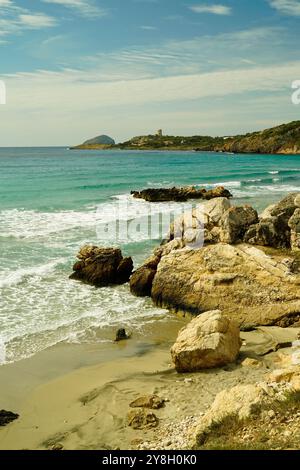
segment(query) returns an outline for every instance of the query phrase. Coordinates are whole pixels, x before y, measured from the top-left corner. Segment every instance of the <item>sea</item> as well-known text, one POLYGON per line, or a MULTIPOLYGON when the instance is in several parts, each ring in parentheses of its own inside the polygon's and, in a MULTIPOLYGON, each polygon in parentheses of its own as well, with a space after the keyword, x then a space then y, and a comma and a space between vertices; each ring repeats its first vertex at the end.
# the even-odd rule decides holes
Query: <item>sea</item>
POLYGON ((123 326, 142 334, 146 325, 152 322, 167 321, 166 312, 154 306, 150 299, 136 298, 130 294, 128 285, 98 289, 69 279, 78 249, 85 244, 95 244, 101 246, 121 246, 124 255, 132 256, 136 267, 143 262, 160 242, 168 225, 168 218, 182 211, 182 204, 176 203, 153 204, 133 198, 129 192, 140 189, 191 185, 209 188, 222 185, 232 192, 235 205, 250 204, 259 211, 291 192, 300 191, 300 156, 278 155, 238 155, 197 152, 115 151, 74 151, 56 148, 0 148, 0 365, 22 360, 59 343, 100 343, 112 341, 111 330, 123 326))

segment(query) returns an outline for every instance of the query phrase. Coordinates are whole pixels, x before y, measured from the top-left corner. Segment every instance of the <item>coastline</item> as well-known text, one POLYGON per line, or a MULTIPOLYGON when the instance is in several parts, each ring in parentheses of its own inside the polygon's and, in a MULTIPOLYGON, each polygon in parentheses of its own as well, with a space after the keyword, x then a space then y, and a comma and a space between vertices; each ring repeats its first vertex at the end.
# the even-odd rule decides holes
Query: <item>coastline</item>
MULTIPOLYGON (((56 448, 83 450, 121 450, 141 448, 183 448, 186 444, 183 434, 187 425, 194 425, 201 416, 209 409, 217 394, 227 388, 261 381, 273 366, 278 352, 265 354, 269 347, 270 333, 281 334, 280 328, 269 328, 256 332, 240 333, 244 343, 238 363, 215 369, 205 370, 196 374, 178 374, 171 363, 170 348, 176 338, 178 329, 187 322, 173 315, 173 320, 151 331, 144 342, 133 339, 127 342, 112 345, 101 349, 101 362, 99 358, 99 350, 87 348, 85 352, 81 346, 78 350, 70 345, 56 348, 44 354, 37 355, 34 360, 26 360, 20 367, 31 382, 23 392, 24 376, 18 376, 18 392, 11 402, 19 403, 17 410, 20 414, 20 418, 4 428, 0 429, 0 450, 51 450, 56 448), (166 400, 166 406, 155 412, 159 420, 159 428, 135 430, 128 426, 126 418, 129 411, 129 403, 140 395, 157 394, 166 400), (261 355, 261 367, 250 368, 240 365, 244 358, 254 353, 261 355), (91 365, 83 364, 85 355, 90 355, 96 352, 95 364, 91 365), (36 377, 33 384, 32 379, 33 372, 36 377), (173 433, 173 441, 167 436, 173 433), (84 358, 79 365, 80 356, 84 358), (44 358, 48 355, 48 363, 44 358), (54 364, 58 367, 53 371, 54 364), (38 362, 41 369, 37 369, 38 362)), ((5 383, 0 371, 1 383, 8 385, 8 377, 15 374, 18 364, 13 364, 7 367, 5 383)), ((284 336, 296 337, 300 329, 285 329, 284 336)))

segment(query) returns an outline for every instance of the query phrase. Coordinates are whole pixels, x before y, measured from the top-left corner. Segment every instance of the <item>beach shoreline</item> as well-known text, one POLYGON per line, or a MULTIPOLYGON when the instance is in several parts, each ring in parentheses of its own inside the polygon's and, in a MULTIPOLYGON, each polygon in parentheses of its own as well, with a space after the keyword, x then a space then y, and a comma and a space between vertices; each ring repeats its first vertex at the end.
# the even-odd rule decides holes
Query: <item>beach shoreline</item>
POLYGON ((24 361, 0 368, 0 380, 3 385, 4 403, 17 405, 13 411, 20 413, 20 418, 0 430, 0 450, 52 450, 57 448, 83 450, 121 450, 151 447, 151 442, 155 442, 156 448, 168 448, 168 433, 173 429, 179 441, 175 444, 170 441, 169 448, 186 445, 184 434, 185 428, 178 432, 187 422, 194 425, 208 410, 217 394, 223 390, 242 384, 256 383, 263 380, 267 372, 274 367, 277 352, 265 353, 270 346, 270 333, 282 334, 295 338, 300 330, 296 328, 287 329, 267 328, 266 334, 261 331, 240 333, 244 343, 238 362, 221 368, 204 370, 197 373, 178 374, 171 361, 170 349, 177 336, 177 332, 187 321, 174 315, 168 322, 158 323, 143 341, 137 338, 120 343, 112 343, 103 347, 87 347, 68 345, 61 345, 24 361), (130 410, 129 404, 138 397, 155 393, 166 401, 165 407, 154 411, 159 420, 159 428, 135 430, 128 426, 127 415, 130 410), (244 368, 241 363, 248 355, 261 353, 261 368, 244 368), (7 397, 14 386, 18 387, 14 396, 7 397))

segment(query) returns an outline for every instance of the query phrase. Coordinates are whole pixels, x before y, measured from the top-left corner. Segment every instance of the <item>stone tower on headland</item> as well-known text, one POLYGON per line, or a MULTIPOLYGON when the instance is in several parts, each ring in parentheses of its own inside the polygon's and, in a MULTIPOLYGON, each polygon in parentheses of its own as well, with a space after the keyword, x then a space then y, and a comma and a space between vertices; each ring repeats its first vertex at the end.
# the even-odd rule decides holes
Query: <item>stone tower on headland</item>
POLYGON ((159 129, 156 134, 158 137, 162 137, 163 135, 162 129, 159 129))

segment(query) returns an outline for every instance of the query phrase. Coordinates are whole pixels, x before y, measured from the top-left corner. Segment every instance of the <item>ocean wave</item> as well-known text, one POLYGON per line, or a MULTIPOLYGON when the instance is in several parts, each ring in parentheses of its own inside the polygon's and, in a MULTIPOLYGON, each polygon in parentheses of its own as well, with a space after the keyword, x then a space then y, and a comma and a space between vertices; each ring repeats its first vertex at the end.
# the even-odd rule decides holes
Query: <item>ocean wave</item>
POLYGON ((0 237, 7 238, 27 239, 39 237, 48 237, 79 229, 96 230, 109 223, 121 221, 125 222, 155 214, 165 213, 178 212, 179 208, 178 203, 172 202, 153 204, 139 199, 135 199, 129 194, 115 195, 110 201, 95 206, 94 210, 78 211, 42 212, 13 209, 0 211, 0 237))
MULTIPOLYGON (((35 288, 34 294, 28 291, 28 300, 24 295, 26 291, 22 291, 23 322, 14 322, 21 300, 17 300, 21 293, 15 293, 16 297, 15 311, 11 317, 11 324, 6 325, 2 330, 0 341, 0 364, 15 362, 29 357, 39 352, 62 342, 75 343, 100 343, 112 341, 114 332, 120 325, 132 330, 141 331, 146 324, 164 320, 168 311, 154 307, 149 299, 135 298, 130 294, 127 286, 121 286, 114 288, 105 288, 97 290, 90 286, 75 282, 60 280, 57 286, 49 284, 45 287, 40 283, 40 291, 35 288), (55 313, 60 306, 59 315, 55 313), (49 292, 45 295, 44 288, 49 292), (34 308, 31 305, 34 298, 34 308), (36 312, 39 316, 35 317, 36 312)), ((9 323, 9 317, 2 320, 9 323)))
POLYGON ((36 277, 44 277, 51 273, 58 265, 64 263, 66 260, 66 258, 60 258, 49 262, 43 265, 17 269, 12 272, 6 272, 0 276, 0 289, 10 287, 17 285, 21 283, 29 278, 36 277))
POLYGON ((269 171, 268 173, 272 175, 279 174, 279 171, 275 170, 277 171, 269 171))

